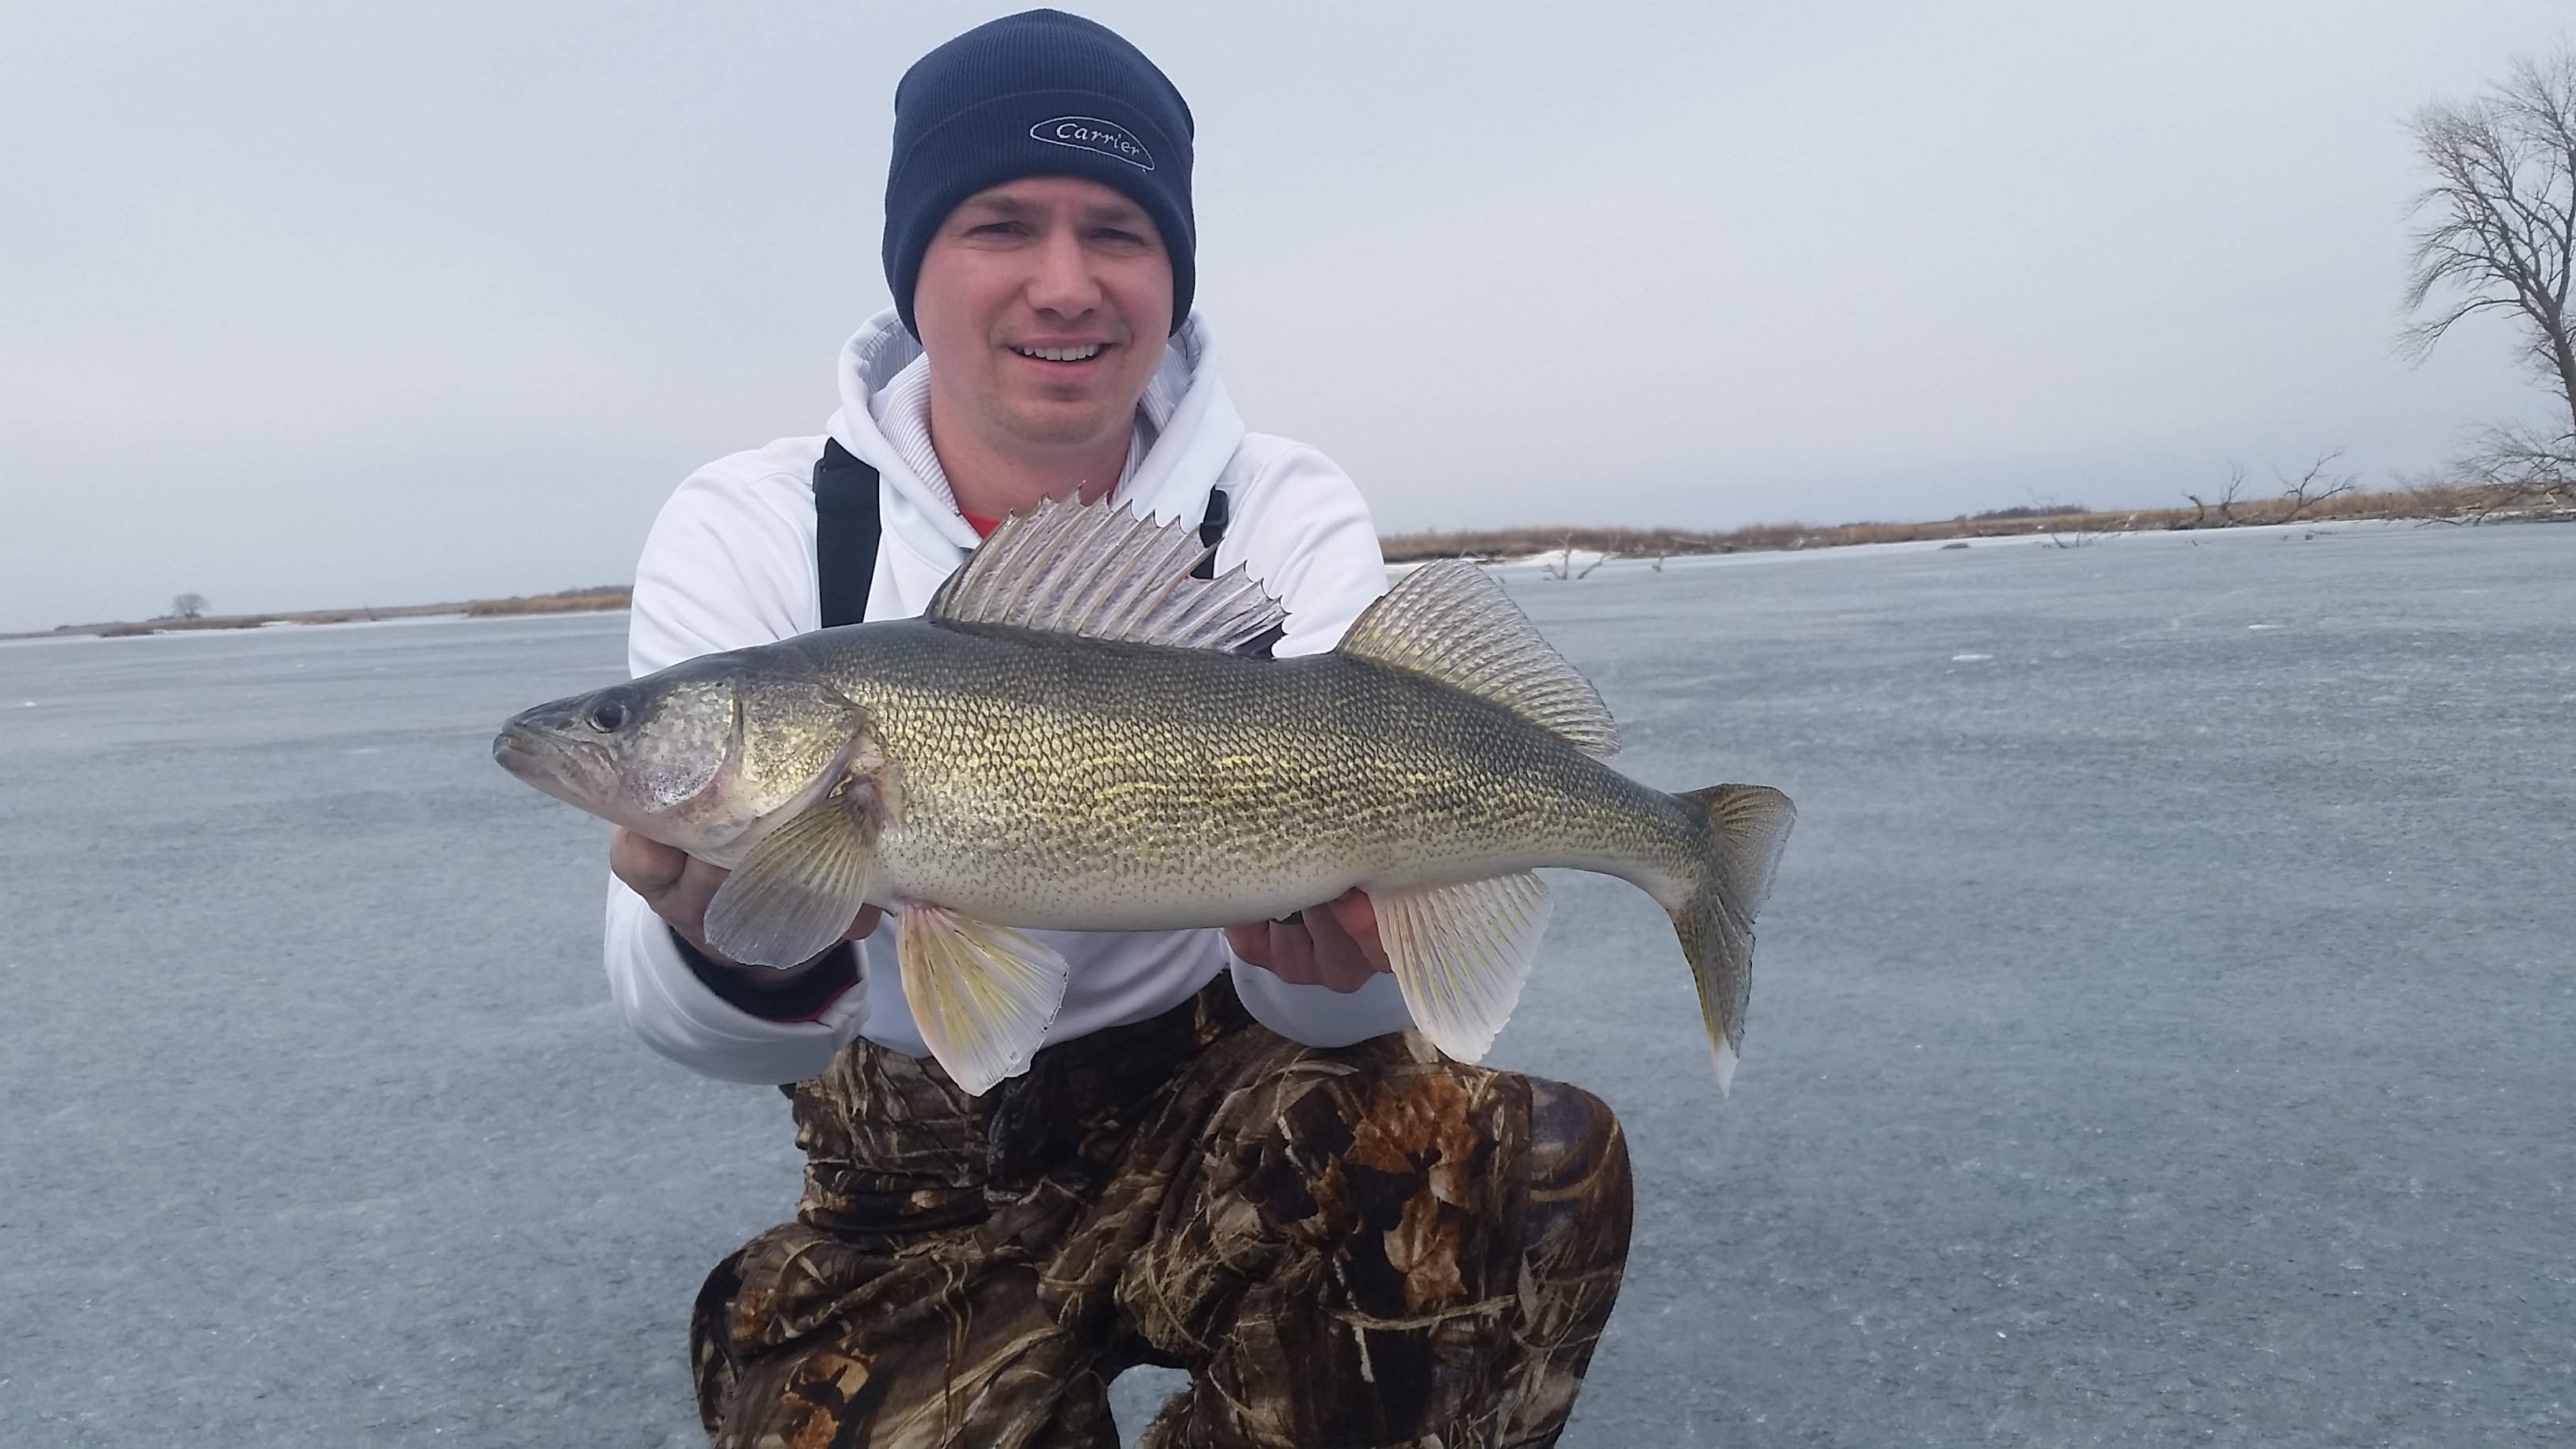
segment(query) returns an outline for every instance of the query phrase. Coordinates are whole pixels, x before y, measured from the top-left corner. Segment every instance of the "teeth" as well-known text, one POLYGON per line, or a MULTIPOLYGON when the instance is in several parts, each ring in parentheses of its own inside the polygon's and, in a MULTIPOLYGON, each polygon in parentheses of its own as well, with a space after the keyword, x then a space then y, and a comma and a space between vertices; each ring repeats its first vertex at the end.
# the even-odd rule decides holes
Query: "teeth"
POLYGON ((1097 355, 1102 349, 1102 344, 1094 343, 1071 347, 1023 347, 1015 349, 1022 355, 1042 360, 1068 362, 1087 360, 1097 355))

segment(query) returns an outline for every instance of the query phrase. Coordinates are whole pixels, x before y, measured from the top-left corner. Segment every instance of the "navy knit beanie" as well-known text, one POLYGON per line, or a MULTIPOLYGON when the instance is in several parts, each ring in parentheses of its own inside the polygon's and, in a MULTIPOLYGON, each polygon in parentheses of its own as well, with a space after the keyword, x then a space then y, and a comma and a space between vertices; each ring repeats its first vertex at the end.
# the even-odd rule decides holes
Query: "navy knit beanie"
POLYGON ((884 266, 900 318, 917 337, 912 300, 922 258, 938 227, 958 204, 984 189, 1022 176, 1068 175, 1104 183, 1131 198, 1153 218, 1171 260, 1174 286, 1172 326, 1176 333, 1188 315, 1195 286, 1195 230, 1190 191, 1194 122, 1187 104, 1166 76, 1132 44, 1094 21, 1042 8, 987 23, 944 44, 916 62, 897 87, 892 155, 885 201, 884 266))

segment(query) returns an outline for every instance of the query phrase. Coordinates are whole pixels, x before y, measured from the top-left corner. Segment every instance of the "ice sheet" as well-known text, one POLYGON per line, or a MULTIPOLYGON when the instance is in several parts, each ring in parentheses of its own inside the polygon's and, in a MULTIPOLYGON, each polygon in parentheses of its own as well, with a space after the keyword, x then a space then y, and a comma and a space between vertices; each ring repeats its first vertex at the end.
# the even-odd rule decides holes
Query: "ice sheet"
MULTIPOLYGON (((1764 919, 1742 1072, 1719 1102, 1677 948, 1652 903, 1618 882, 1559 874, 1550 942, 1493 1061, 1584 1083, 1622 1112, 1639 1168, 1635 1251, 1568 1445, 2558 1441, 2576 1415, 2576 1130, 2576 909, 2564 881, 2576 830, 2576 530, 2529 525, 1842 551, 1742 566, 1613 562, 1574 582, 1508 569, 1505 581, 1620 714, 1629 770, 1670 788, 1756 780, 1796 796, 1802 816, 1764 919)), ((604 828, 490 766, 489 732, 509 712, 619 674, 620 616, 52 643, 0 655, 0 1442, 34 1445, 699 1443, 682 1362, 686 1308, 707 1266, 793 1205, 796 1163, 778 1094, 695 1080, 632 1043, 609 1008, 595 957, 604 828)))

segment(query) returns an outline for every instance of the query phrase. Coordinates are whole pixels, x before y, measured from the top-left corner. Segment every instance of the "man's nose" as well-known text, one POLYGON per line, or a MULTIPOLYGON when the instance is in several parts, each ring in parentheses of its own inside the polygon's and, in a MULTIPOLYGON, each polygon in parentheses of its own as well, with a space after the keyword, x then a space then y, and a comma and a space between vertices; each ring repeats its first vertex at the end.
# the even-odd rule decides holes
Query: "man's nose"
POLYGON ((1100 289, 1090 270, 1087 257, 1073 228, 1053 227, 1041 238, 1036 271, 1028 288, 1028 301, 1038 310, 1054 313, 1069 319, 1088 313, 1099 303, 1100 289))

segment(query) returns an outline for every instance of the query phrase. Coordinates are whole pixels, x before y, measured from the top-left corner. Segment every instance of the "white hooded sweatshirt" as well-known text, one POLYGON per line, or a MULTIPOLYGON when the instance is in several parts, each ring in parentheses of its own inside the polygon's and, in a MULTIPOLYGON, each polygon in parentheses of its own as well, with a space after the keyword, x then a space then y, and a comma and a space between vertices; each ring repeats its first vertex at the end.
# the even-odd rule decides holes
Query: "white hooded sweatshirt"
MULTIPOLYGON (((1285 604, 1289 622, 1273 653, 1282 657, 1327 651, 1386 583, 1371 516, 1351 480, 1314 449, 1246 431, 1215 372, 1213 340, 1196 314, 1172 341, 1140 407, 1133 446, 1113 497, 1164 522, 1202 519, 1212 488, 1229 494, 1229 524, 1214 561, 1220 572, 1241 564, 1285 604)), ((718 460, 689 477, 660 512, 638 564, 630 628, 630 668, 638 677, 700 655, 773 642, 820 628, 812 472, 826 439, 790 438, 718 460)), ((667 928, 636 893, 611 880, 604 955, 613 995, 626 1021, 653 1050, 706 1075, 750 1083, 787 1083, 815 1075, 855 1036, 916 1057, 928 1055, 903 994, 889 926, 859 945, 860 981, 807 1023, 764 1020, 724 1002, 693 975, 667 928)), ((959 512, 929 438, 927 360, 891 309, 875 317, 843 348, 831 437, 880 473, 881 542, 865 615, 870 620, 917 616, 979 539, 959 512)), ((1290 983, 1231 958, 1218 930, 1133 933, 1035 932, 1069 962, 1067 995, 1046 1041, 1059 1042, 1157 1015, 1187 999, 1228 965, 1248 1010, 1272 1030, 1313 1046, 1339 1046, 1411 1024, 1393 978, 1381 975, 1350 995, 1290 983)))

